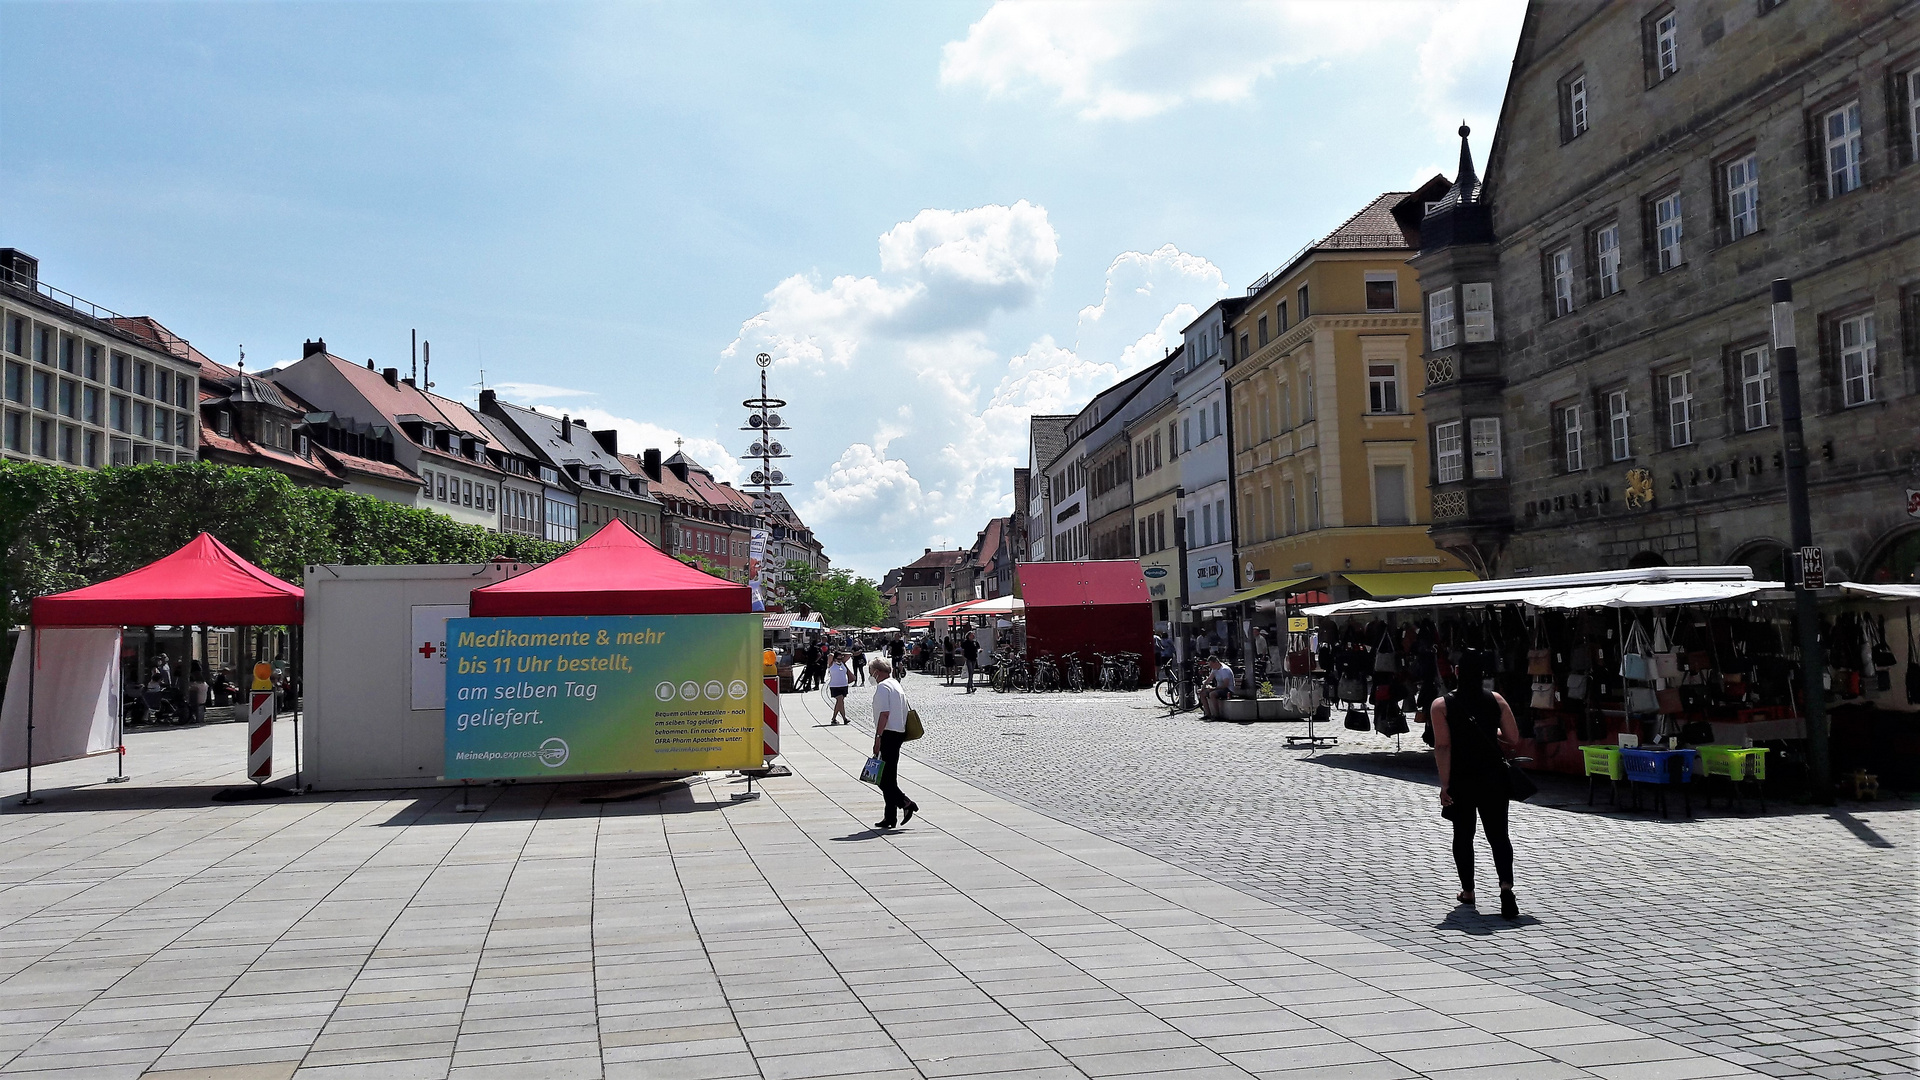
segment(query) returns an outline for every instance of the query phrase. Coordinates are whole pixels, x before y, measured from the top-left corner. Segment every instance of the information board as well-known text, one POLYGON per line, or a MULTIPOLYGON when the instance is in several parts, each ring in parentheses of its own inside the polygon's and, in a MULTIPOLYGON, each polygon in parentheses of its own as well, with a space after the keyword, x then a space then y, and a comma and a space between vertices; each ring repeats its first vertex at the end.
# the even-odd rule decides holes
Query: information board
POLYGON ((447 622, 445 777, 453 779, 532 778, 596 774, 686 772, 759 767, 762 763, 762 615, 716 615, 454 619, 447 622))

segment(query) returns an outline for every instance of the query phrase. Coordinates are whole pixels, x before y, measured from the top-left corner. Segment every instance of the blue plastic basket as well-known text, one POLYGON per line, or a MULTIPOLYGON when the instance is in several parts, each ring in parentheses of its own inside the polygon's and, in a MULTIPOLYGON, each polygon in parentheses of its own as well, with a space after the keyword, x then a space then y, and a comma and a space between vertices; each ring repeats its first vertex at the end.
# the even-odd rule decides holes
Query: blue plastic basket
POLYGON ((1697 758, 1695 751, 1688 749, 1671 750, 1627 747, 1621 749, 1620 753, 1626 777, 1630 781, 1642 783, 1665 784, 1677 781, 1683 783, 1691 781, 1697 758), (1678 778, 1670 775, 1670 764, 1676 757, 1680 763, 1678 778))

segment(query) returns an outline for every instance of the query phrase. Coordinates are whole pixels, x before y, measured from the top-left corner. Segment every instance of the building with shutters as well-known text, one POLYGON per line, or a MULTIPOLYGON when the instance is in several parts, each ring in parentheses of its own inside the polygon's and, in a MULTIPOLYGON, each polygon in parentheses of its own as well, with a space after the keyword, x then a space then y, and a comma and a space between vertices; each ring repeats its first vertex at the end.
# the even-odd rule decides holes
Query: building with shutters
POLYGON ((1343 571, 1426 572, 1461 568, 1458 558, 1437 548, 1427 534, 1429 458, 1420 398, 1425 385, 1419 358, 1419 286, 1407 260, 1416 249, 1421 201, 1441 197, 1449 184, 1437 176, 1419 191, 1382 194, 1337 228, 1252 285, 1227 328, 1233 352, 1225 376, 1231 418, 1226 433, 1232 453, 1235 538, 1243 588, 1343 571))

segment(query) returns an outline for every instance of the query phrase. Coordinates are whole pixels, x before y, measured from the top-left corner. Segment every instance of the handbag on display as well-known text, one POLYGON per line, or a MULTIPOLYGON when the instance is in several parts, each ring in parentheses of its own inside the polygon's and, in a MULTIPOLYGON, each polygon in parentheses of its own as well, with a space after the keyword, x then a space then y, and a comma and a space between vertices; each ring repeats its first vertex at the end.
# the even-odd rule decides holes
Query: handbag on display
POLYGON ((1652 679, 1651 666, 1647 654, 1649 647, 1644 630, 1636 620, 1628 633, 1625 643, 1625 650, 1620 659, 1619 674, 1624 678, 1635 681, 1646 681, 1652 679))
POLYGON ((1373 717, 1373 729, 1381 735, 1390 737, 1404 734, 1409 730, 1402 712, 1397 706, 1389 702, 1375 706, 1373 717))
POLYGON ((1916 639, 1913 628, 1911 608, 1906 614, 1909 648, 1905 677, 1906 698, 1909 704, 1920 705, 1920 639, 1916 639))
POLYGON ((1702 720, 1695 720, 1684 724, 1680 730, 1679 735, 1682 741, 1696 746, 1710 744, 1714 741, 1714 732, 1711 724, 1702 720))
POLYGON ((1555 707, 1557 697, 1554 684, 1549 680, 1542 680, 1533 682, 1530 703, 1532 708, 1540 710, 1550 710, 1555 707))
POLYGON ((1677 682, 1681 677, 1681 655, 1672 650, 1662 621, 1656 616, 1650 660, 1652 665, 1653 677, 1670 682, 1677 682))
POLYGON ((1704 650, 1697 650, 1686 653, 1685 663, 1688 670, 1694 672, 1704 672, 1712 668, 1711 654, 1704 650))
POLYGON ((1536 632, 1534 636, 1534 646, 1528 650, 1526 673, 1533 676, 1551 676, 1553 672, 1551 651, 1546 642, 1544 621, 1536 621, 1536 632))
POLYGON ((1392 643, 1390 631, 1383 631, 1383 635, 1380 643, 1374 654, 1373 661, 1373 669, 1376 673, 1387 674, 1398 672, 1398 658, 1392 643))
POLYGON ((1363 732, 1369 730, 1370 726, 1366 711, 1360 708, 1348 708, 1345 714, 1343 725, 1346 729, 1363 732))
POLYGON ((1287 672, 1292 675, 1303 676, 1310 673, 1312 664, 1312 656, 1310 652, 1304 651, 1297 651, 1287 654, 1287 672))
POLYGON ((1338 694, 1339 700, 1343 702, 1357 702, 1366 700, 1366 685, 1365 680, 1357 677, 1346 677, 1339 680, 1338 694))
POLYGON ((1567 701, 1584 701, 1587 697, 1589 681, 1588 675, 1578 672, 1569 675, 1567 679, 1567 686, 1564 696, 1567 701))
POLYGON ((875 756, 867 759, 858 778, 861 782, 877 786, 881 784, 885 766, 884 758, 875 756))
POLYGON ((1650 687, 1631 687, 1626 690, 1625 701, 1626 711, 1630 713, 1652 714, 1659 712, 1659 704, 1656 692, 1650 687))
POLYGON ((1331 722, 1331 704, 1323 701, 1313 711, 1313 723, 1322 724, 1331 722))
POLYGON ((1665 715, 1675 715, 1683 712, 1683 699, 1677 687, 1665 687, 1655 691, 1658 712, 1665 715))

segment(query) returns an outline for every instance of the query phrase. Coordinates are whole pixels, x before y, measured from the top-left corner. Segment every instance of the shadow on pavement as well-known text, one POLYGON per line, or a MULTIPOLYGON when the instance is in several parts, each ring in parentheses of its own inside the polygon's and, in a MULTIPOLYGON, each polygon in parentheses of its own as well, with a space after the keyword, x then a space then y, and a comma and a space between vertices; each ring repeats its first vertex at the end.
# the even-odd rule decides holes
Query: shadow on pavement
POLYGON ((852 842, 869 840, 882 837, 895 830, 882 830, 870 828, 858 832, 831 838, 834 842, 852 842))
POLYGON ((1498 916, 1482 913, 1471 905, 1459 904, 1441 921, 1434 926, 1436 930, 1455 931, 1474 936, 1490 936, 1498 931, 1543 925, 1539 920, 1523 911, 1516 919, 1508 920, 1498 916))

